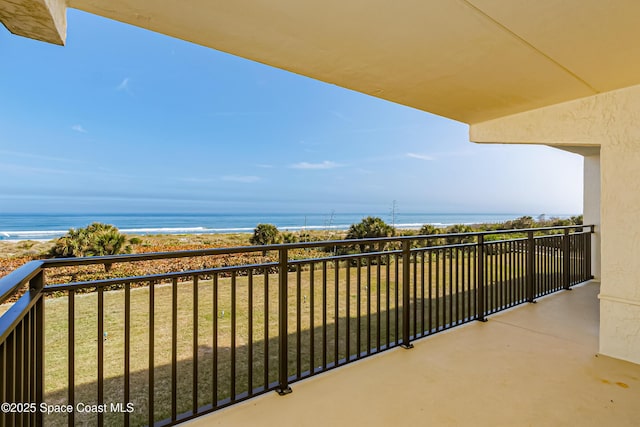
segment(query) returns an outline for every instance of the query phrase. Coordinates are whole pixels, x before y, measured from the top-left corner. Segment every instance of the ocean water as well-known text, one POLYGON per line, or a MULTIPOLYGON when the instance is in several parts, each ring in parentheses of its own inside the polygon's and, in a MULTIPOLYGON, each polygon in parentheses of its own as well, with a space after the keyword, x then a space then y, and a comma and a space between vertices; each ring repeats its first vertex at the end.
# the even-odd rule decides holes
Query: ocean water
MULTIPOLYGON (((402 229, 419 228, 424 224, 432 224, 436 226, 446 226, 454 224, 468 224, 502 222, 528 214, 508 213, 461 213, 397 213, 394 218, 388 213, 332 213, 262 214, 248 213, 226 214, 139 214, 0 214, 0 240, 49 240, 62 236, 71 228, 85 227, 93 222, 112 224, 126 234, 203 234, 252 232, 258 223, 270 223, 276 225, 281 231, 316 230, 347 230, 351 224, 356 223, 366 216, 378 216, 388 223, 402 229)), ((547 217, 568 217, 568 215, 547 215, 547 217)))

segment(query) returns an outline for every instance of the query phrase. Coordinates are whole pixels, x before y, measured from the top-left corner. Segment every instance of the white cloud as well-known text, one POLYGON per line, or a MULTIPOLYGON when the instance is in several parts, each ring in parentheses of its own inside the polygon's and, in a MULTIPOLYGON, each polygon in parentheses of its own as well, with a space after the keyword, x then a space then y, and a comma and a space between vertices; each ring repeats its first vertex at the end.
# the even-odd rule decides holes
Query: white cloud
POLYGON ((127 91, 129 88, 129 84, 130 80, 129 77, 127 77, 122 80, 122 81, 116 88, 116 90, 121 91, 127 91))
POLYGON ((61 169, 47 168, 41 168, 8 163, 0 163, 0 168, 3 172, 7 172, 15 174, 26 174, 45 175, 49 175, 53 174, 58 175, 64 175, 82 173, 78 172, 61 169))
POLYGON ((434 160, 435 159, 431 156, 426 155, 422 154, 412 153, 407 153, 406 155, 407 157, 421 160, 428 161, 434 160))
POLYGON ((245 116, 266 115, 271 113, 264 111, 218 111, 209 113, 209 116, 216 117, 228 117, 245 116))
POLYGON ((350 118, 339 112, 334 110, 329 110, 330 115, 331 114, 342 121, 347 122, 351 122, 354 121, 350 119, 350 118))
POLYGON ((77 132, 82 133, 87 133, 87 130, 84 129, 82 125, 78 124, 71 126, 71 129, 77 132))
POLYGON ((186 178, 179 178, 179 181, 190 183, 210 183, 214 181, 214 179, 210 178, 189 177, 184 177, 186 178))
POLYGON ((261 178, 257 176, 247 176, 231 175, 229 176, 223 176, 222 179, 224 181, 236 182, 247 183, 253 183, 259 181, 261 178))
POLYGON ((373 174, 374 172, 370 170, 361 168, 357 168, 355 171, 360 174, 367 175, 373 174))
POLYGON ((72 162, 76 163, 79 161, 70 159, 58 157, 45 156, 28 153, 10 151, 4 150, 0 150, 0 155, 5 156, 13 156, 29 158, 44 160, 48 161, 63 162, 72 162))
POLYGON ((302 162, 291 165, 290 168, 296 169, 313 170, 319 170, 332 169, 337 168, 343 166, 343 165, 337 163, 332 161, 326 161, 326 160, 320 163, 316 163, 302 162))

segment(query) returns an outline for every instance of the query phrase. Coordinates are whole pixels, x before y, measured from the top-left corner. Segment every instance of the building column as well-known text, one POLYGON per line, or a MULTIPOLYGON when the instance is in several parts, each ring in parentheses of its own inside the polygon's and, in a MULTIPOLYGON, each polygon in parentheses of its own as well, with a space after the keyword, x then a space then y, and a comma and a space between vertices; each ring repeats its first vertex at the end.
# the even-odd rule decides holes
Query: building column
POLYGON ((640 364, 640 135, 626 132, 619 134, 601 149, 602 187, 602 277, 600 295, 600 352, 610 356, 634 362, 640 364))

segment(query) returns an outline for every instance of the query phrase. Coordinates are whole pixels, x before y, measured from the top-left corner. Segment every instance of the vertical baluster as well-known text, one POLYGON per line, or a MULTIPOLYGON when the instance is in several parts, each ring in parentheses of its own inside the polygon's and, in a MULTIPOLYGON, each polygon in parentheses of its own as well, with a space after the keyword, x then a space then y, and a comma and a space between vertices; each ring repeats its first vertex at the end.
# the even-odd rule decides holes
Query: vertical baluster
MULTIPOLYGON (((36 382, 36 356, 37 350, 36 341, 38 333, 36 329, 37 323, 36 314, 37 306, 33 306, 29 312, 30 326, 30 346, 31 348, 29 361, 30 367, 30 376, 29 380, 30 386, 30 402, 35 402, 36 400, 37 387, 36 382)), ((37 418, 36 413, 32 413, 30 417, 30 425, 37 425, 37 418)), ((1 396, 0 401, 7 401, 1 396)), ((4 366, 4 363, 0 363, 0 366, 4 366)), ((0 390, 2 390, 1 385, 0 390)))
POLYGON ((154 325, 155 319, 155 282, 151 281, 149 284, 149 366, 148 370, 149 374, 148 405, 148 424, 153 425, 155 420, 154 411, 155 371, 154 359, 155 339, 155 329, 154 325))
POLYGON ((339 321, 340 320, 339 315, 339 261, 335 259, 334 264, 334 325, 335 323, 334 332, 334 361, 336 368, 339 363, 339 321))
POLYGON ((356 336, 357 354, 357 358, 361 357, 362 350, 361 345, 361 314, 362 296, 361 287, 362 289, 361 259, 359 256, 356 260, 357 276, 357 311, 356 315, 357 319, 357 331, 356 336))
MULTIPOLYGON (((104 404, 104 291, 103 287, 98 287, 97 292, 98 290, 98 325, 97 342, 98 346, 97 355, 98 360, 97 361, 98 365, 97 374, 97 401, 98 405, 104 404)), ((98 421, 98 425, 101 426, 104 424, 104 414, 100 411, 97 415, 98 421)))
MULTIPOLYGON (((125 299, 124 302, 125 306, 124 308, 125 312, 124 325, 124 388, 123 392, 125 405, 131 402, 130 391, 130 366, 131 356, 130 352, 131 332, 131 300, 130 293, 131 283, 125 283, 124 294, 125 299)), ((128 426, 130 421, 130 416, 129 412, 124 412, 124 424, 128 426)))
POLYGON ((328 306, 327 297, 327 262, 323 260, 322 265, 322 367, 325 371, 327 367, 327 304, 328 306))
POLYGON ((494 281, 493 275, 495 271, 495 243, 490 243, 487 247, 488 251, 485 253, 485 266, 486 270, 485 281, 485 292, 486 302, 485 300, 486 313, 489 314, 493 313, 494 307, 495 290, 494 281))
POLYGON ((454 280, 453 273, 453 256, 454 248, 448 248, 448 281, 449 287, 448 286, 449 317, 449 321, 448 323, 449 327, 454 326, 453 307, 453 302, 454 298, 453 285, 454 280))
POLYGON ((583 235, 582 234, 584 247, 583 274, 583 280, 587 280, 590 279, 591 272, 590 271, 590 259, 591 255, 590 248, 590 235, 586 233, 582 229, 583 235))
POLYGON ((253 369, 254 347, 253 349, 254 339, 253 337, 254 331, 253 317, 254 313, 254 292, 253 269, 249 268, 247 272, 248 288, 247 313, 248 313, 248 335, 247 344, 248 348, 247 361, 248 379, 247 377, 248 391, 248 395, 252 397, 254 388, 253 383, 253 369))
MULTIPOLYGON (((34 324, 35 330, 35 374, 33 379, 35 391, 35 401, 38 405, 44 402, 44 361, 45 347, 44 334, 45 322, 44 301, 43 294, 40 292, 38 299, 35 304, 35 320, 34 324)), ((40 291, 44 288, 44 275, 41 270, 35 277, 30 280, 29 284, 30 290, 40 291)), ((36 425, 43 425, 43 412, 37 411, 35 415, 35 421, 36 425)))
POLYGON ((563 266, 563 285, 566 290, 570 289, 571 283, 570 273, 571 263, 570 265, 571 252, 570 248, 571 248, 569 229, 564 229, 563 254, 564 265, 563 266))
POLYGON ((552 243, 551 245, 552 240, 545 238, 543 242, 544 242, 544 260, 545 268, 544 266, 545 271, 544 276, 545 276, 545 280, 548 284, 548 287, 551 293, 556 291, 555 287, 553 283, 551 272, 552 272, 552 259, 551 255, 552 243))
POLYGON ((435 295, 436 299, 435 304, 435 328, 436 332, 441 329, 440 306, 441 300, 439 287, 440 281, 440 251, 438 248, 435 252, 435 262, 436 260, 435 269, 435 295))
POLYGON ((547 274, 548 274, 551 285, 557 291, 557 287, 555 281, 555 244, 553 238, 549 240, 548 255, 549 260, 548 263, 548 270, 547 274))
POLYGON ((581 277, 580 275, 581 282, 582 282, 588 279, 586 272, 587 262, 587 246, 586 233, 585 235, 584 233, 580 235, 580 240, 582 243, 582 254, 580 258, 581 261, 580 266, 581 267, 580 271, 581 277))
POLYGON ((414 348, 410 341, 410 312, 411 308, 410 297, 411 293, 410 284, 410 241, 405 239, 402 243, 403 271, 402 275, 403 295, 403 335, 402 346, 407 349, 414 348))
POLYGON ((231 304, 230 308, 231 322, 231 342, 230 347, 231 353, 230 360, 231 364, 230 371, 231 375, 230 390, 230 395, 231 401, 236 400, 237 364, 236 356, 237 358, 237 314, 236 310, 237 306, 237 287, 236 272, 235 270, 231 272, 231 304))
MULTIPOLYGON (((0 384, 0 386, 6 388, 5 397, 7 403, 15 402, 15 385, 18 380, 15 371, 15 332, 11 332, 3 343, 6 350, 5 357, 6 364, 5 373, 5 384, 0 384)), ((16 424, 15 420, 16 414, 12 412, 6 414, 6 426, 13 426, 16 424)))
POLYGON ((500 242, 498 248, 499 248, 498 259, 499 265, 500 263, 499 270, 500 296, 500 300, 499 309, 501 310, 507 308, 506 291, 506 274, 505 270, 506 266, 505 255, 505 242, 500 242))
POLYGON ((454 266, 455 286, 455 290, 454 294, 455 296, 455 300, 454 304, 455 310, 454 324, 459 324, 462 320, 460 312, 460 287, 459 289, 460 281, 460 254, 463 249, 457 248, 454 251, 454 266))
POLYGON ((172 294, 172 324, 171 347, 171 420, 174 421, 177 419, 177 344, 178 302, 178 290, 177 288, 178 284, 177 279, 175 276, 172 280, 171 288, 172 294))
POLYGON ((499 258, 499 252, 500 248, 498 243, 493 243, 492 247, 493 251, 491 257, 491 276, 490 280, 491 286, 490 286, 492 298, 492 302, 491 313, 495 313, 498 309, 499 305, 499 285, 498 280, 499 258))
POLYGON ((351 342, 350 338, 351 330, 350 328, 351 320, 350 316, 351 314, 350 308, 351 304, 350 292, 351 292, 350 286, 351 278, 350 280, 351 274, 350 270, 351 264, 350 258, 346 260, 346 293, 345 297, 346 311, 346 323, 345 327, 346 347, 346 357, 347 361, 351 361, 351 342))
POLYGON ((314 319, 315 297, 315 289, 314 285, 315 277, 314 278, 315 263, 311 262, 310 265, 310 298, 309 296, 310 304, 310 326, 309 330, 310 342, 310 371, 312 376, 315 371, 315 332, 314 319))
POLYGON ((574 283, 574 277, 577 257, 579 249, 576 243, 575 234, 571 234, 569 239, 570 243, 569 260, 570 260, 569 279, 569 283, 571 287, 574 283))
MULTIPOLYGON (((413 333, 414 338, 418 336, 418 330, 417 319, 418 321, 417 313, 418 309, 417 300, 418 299, 417 292, 418 287, 417 270, 417 253, 414 252, 413 254, 410 254, 410 259, 413 259, 413 267, 412 271, 413 275, 413 281, 410 277, 409 282, 413 284, 413 300, 411 312, 413 313, 411 329, 413 333)), ((410 247, 410 241, 409 244, 410 247)))
MULTIPOLYGON (((25 402, 34 402, 33 395, 33 389, 31 385, 31 381, 33 369, 32 357, 33 353, 33 349, 32 342, 33 338, 32 327, 32 308, 25 315, 24 321, 25 333, 25 376, 24 380, 25 386, 25 402)), ((25 414, 26 426, 34 425, 33 414, 25 414)), ((1 390, 0 393, 0 402, 3 402, 1 395, 1 390)), ((0 367, 2 366, 2 362, 0 358, 0 367)), ((0 423, 3 421, 0 415, 0 423)), ((0 353, 1 355, 1 348, 0 353)))
POLYGON ((269 268, 265 266, 264 271, 264 356, 264 389, 265 391, 269 389, 269 358, 269 291, 269 268))
POLYGON ((376 315, 377 319, 376 324, 376 348, 379 353, 381 346, 381 322, 382 318, 381 305, 381 258, 379 254, 376 258, 377 265, 376 270, 376 315))
POLYGON ((428 334, 431 334, 433 330, 433 302, 432 285, 433 287, 432 278, 432 260, 433 262, 432 252, 428 249, 424 254, 425 256, 428 255, 428 315, 428 334))
POLYGON ((533 303, 535 298, 534 294, 535 276, 535 242, 534 238, 533 231, 528 231, 527 260, 526 272, 527 276, 527 300, 529 303, 533 303))
MULTIPOLYGON (((14 364, 15 376, 14 393, 15 402, 25 402, 22 394, 23 386, 23 362, 24 358, 23 349, 23 321, 21 321, 15 326, 14 330, 16 353, 14 364)), ((17 412, 16 417, 17 424, 22 424, 22 414, 18 413, 17 412)))
POLYGON ((593 279, 592 262, 592 250, 593 234, 595 230, 595 226, 590 226, 588 234, 585 234, 586 243, 587 249, 585 258, 586 260, 586 266, 585 271, 586 275, 586 279, 593 279))
POLYGON ((391 325, 390 321, 391 317, 391 307, 390 302, 391 298, 390 283, 390 256, 388 253, 386 256, 385 270, 386 276, 386 340, 387 348, 389 348, 391 343, 391 325))
POLYGON ((218 273, 214 273, 212 279, 212 335, 212 404, 215 409, 218 405, 218 327, 218 318, 219 314, 218 303, 218 273))
POLYGON ((299 379, 301 376, 302 369, 301 365, 302 361, 301 356, 301 314, 302 310, 301 281, 301 264, 296 265, 296 377, 299 379))
POLYGON ((515 305, 514 286, 514 246, 515 242, 512 240, 508 242, 508 258, 507 256, 508 262, 508 295, 509 307, 515 305))
POLYGON ((557 291, 553 285, 553 281, 549 273, 551 272, 551 267, 549 264, 549 248, 550 244, 548 239, 544 239, 539 242, 543 245, 542 248, 542 263, 544 272, 543 274, 544 280, 547 285, 548 293, 557 291))
POLYGON ((198 410, 198 353, 199 343, 198 332, 199 310, 198 312, 199 304, 198 298, 199 278, 196 274, 193 277, 193 322, 193 332, 192 355, 193 364, 192 365, 192 413, 196 414, 198 410))
POLYGON ((399 257, 397 253, 394 256, 394 262, 395 294, 395 336, 396 346, 400 342, 399 331, 399 311, 400 307, 399 300, 399 257))
POLYGON ((367 303, 366 307, 367 319, 367 340, 366 351, 367 355, 371 354, 371 343, 372 339, 371 326, 371 262, 372 258, 368 257, 367 260, 367 283, 366 287, 367 293, 367 303))
POLYGON ((279 293, 278 291, 279 298, 278 305, 279 315, 279 319, 278 323, 279 327, 279 383, 277 391, 280 396, 291 393, 292 391, 288 384, 288 251, 285 247, 279 250, 279 293))
MULTIPOLYGON (((476 283, 475 278, 476 271, 475 254, 476 246, 469 246, 466 254, 467 258, 467 284, 466 307, 466 312, 468 321, 475 320, 475 315, 476 313, 474 296, 476 283)), ((479 236, 476 237, 479 239, 479 236)))
POLYGON ((467 298, 468 277, 466 273, 465 268, 466 266, 468 269, 468 258, 467 253, 469 248, 464 246, 461 250, 462 261, 461 268, 461 310, 460 322, 464 323, 468 316, 467 305, 467 298))
MULTIPOLYGON (((68 298, 68 386, 68 404, 75 407, 75 292, 73 289, 69 291, 68 298)), ((68 412, 68 425, 71 427, 75 425, 75 411, 68 412)))
POLYGON ((484 252, 485 248, 484 241, 484 235, 478 235, 477 255, 476 286, 476 300, 477 312, 476 317, 478 321, 485 321, 485 280, 484 282, 485 274, 485 261, 484 252))
POLYGON ((425 294, 425 253, 423 250, 420 254, 421 263, 421 271, 420 269, 421 277, 420 285, 421 287, 421 319, 420 336, 425 336, 425 322, 426 318, 425 311, 425 299, 426 301, 425 294))
POLYGON ((528 246, 529 248, 529 243, 528 239, 522 243, 522 247, 523 253, 521 259, 522 264, 523 284, 523 301, 528 301, 529 291, 529 273, 528 269, 529 251, 528 246))

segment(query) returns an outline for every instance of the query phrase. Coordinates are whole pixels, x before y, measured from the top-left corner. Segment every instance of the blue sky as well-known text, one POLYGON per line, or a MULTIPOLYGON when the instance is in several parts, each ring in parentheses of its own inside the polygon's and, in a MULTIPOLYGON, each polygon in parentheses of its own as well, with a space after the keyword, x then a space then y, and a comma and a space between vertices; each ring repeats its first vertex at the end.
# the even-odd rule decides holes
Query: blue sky
POLYGON ((386 213, 396 199, 399 212, 458 212, 576 214, 582 211, 582 157, 542 146, 479 145, 468 142, 468 127, 462 124, 175 39, 69 9, 67 46, 61 48, 12 35, 0 25, 0 212, 326 212, 386 213))

